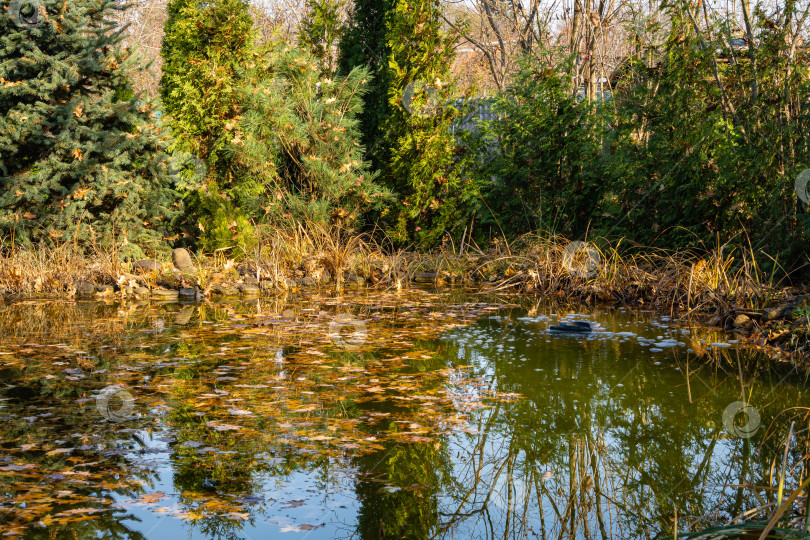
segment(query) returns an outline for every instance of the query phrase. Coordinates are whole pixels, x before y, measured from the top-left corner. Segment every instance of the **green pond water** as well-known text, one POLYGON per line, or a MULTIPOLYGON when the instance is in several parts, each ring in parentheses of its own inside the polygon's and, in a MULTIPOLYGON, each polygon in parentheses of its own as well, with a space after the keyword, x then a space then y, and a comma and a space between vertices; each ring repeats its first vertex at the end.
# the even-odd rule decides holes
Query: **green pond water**
POLYGON ((718 524, 775 499, 774 492, 749 486, 775 486, 791 421, 797 434, 788 450, 787 488, 797 485, 808 424, 801 407, 810 406, 806 377, 786 367, 766 369, 762 356, 737 344, 733 335, 682 326, 661 314, 606 308, 568 308, 538 300, 416 290, 401 294, 361 292, 215 304, 154 304, 26 302, 0 307, 0 538, 233 539, 302 538, 658 538, 680 531, 718 524), (550 332, 549 325, 574 319, 599 323, 600 331, 577 336, 550 332))

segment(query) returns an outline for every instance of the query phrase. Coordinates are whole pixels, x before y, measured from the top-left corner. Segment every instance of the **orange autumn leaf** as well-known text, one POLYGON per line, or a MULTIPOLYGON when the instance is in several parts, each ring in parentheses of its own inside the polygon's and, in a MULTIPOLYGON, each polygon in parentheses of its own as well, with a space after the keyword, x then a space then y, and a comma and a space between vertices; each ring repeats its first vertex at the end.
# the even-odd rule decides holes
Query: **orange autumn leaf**
POLYGON ((156 492, 148 494, 144 494, 138 501, 142 502, 149 504, 155 503, 165 497, 167 495, 163 492, 158 491, 160 492, 156 492))

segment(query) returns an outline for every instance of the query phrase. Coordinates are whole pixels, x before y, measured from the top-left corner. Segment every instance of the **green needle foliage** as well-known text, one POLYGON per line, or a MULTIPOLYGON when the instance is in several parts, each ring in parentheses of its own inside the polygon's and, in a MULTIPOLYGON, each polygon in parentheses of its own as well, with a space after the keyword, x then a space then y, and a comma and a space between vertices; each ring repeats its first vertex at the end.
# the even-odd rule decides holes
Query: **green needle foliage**
POLYGON ((199 235, 202 247, 207 250, 237 246, 244 248, 251 243, 252 232, 249 217, 263 191, 261 183, 249 181, 236 161, 232 140, 241 110, 240 97, 245 81, 244 67, 253 59, 252 52, 255 32, 247 3, 241 0, 217 0, 210 2, 195 0, 173 0, 167 5, 168 16, 162 49, 163 71, 161 82, 161 96, 175 143, 175 149, 195 155, 207 165, 207 175, 194 184, 184 186, 188 212, 180 226, 199 235))
POLYGON ((374 183, 375 174, 363 159, 363 148, 357 143, 360 135, 357 117, 362 109, 362 100, 367 74, 366 69, 356 68, 344 77, 331 78, 322 74, 319 59, 283 43, 264 54, 258 54, 256 67, 250 70, 250 80, 243 97, 245 112, 240 121, 238 142, 240 163, 257 182, 263 182, 270 196, 263 211, 272 224, 294 219, 320 223, 337 222, 348 227, 355 227, 363 211, 378 208, 390 197, 386 191, 374 183))
POLYGON ((146 244, 160 240, 156 231, 172 216, 175 197, 168 184, 160 130, 155 124, 152 104, 133 94, 128 81, 138 67, 138 55, 120 46, 123 30, 116 27, 116 12, 126 9, 112 0, 44 0, 36 16, 15 9, 21 4, 4 5, 0 11, 0 234, 17 242, 72 241, 85 245, 146 244))

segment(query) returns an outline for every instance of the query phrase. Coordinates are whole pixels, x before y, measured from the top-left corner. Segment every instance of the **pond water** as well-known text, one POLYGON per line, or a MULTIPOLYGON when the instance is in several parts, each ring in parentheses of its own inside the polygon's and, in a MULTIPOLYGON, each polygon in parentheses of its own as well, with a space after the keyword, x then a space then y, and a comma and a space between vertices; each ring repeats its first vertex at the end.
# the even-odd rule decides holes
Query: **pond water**
MULTIPOLYGON (((650 538, 721 522, 774 499, 774 492, 750 487, 775 485, 790 421, 810 400, 805 378, 789 369, 763 369, 761 356, 734 343, 734 336, 685 327, 653 313, 600 308, 575 310, 536 300, 418 291, 399 294, 357 293, 213 304, 149 304, 26 302, 0 307, 0 525, 5 538, 235 539, 298 538, 650 538), (547 327, 572 318, 599 323, 600 332, 571 335, 551 332, 547 327)), ((801 447, 789 447, 787 487, 797 484, 801 447)))

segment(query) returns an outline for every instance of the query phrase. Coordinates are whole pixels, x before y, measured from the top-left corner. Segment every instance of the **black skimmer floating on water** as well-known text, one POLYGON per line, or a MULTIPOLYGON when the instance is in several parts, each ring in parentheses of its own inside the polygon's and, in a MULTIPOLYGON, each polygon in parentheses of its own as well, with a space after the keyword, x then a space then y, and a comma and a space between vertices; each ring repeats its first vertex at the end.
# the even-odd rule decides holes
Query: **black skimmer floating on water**
POLYGON ((575 333, 589 333, 597 330, 599 325, 588 321, 561 321, 559 325, 552 325, 548 328, 553 331, 575 333))

